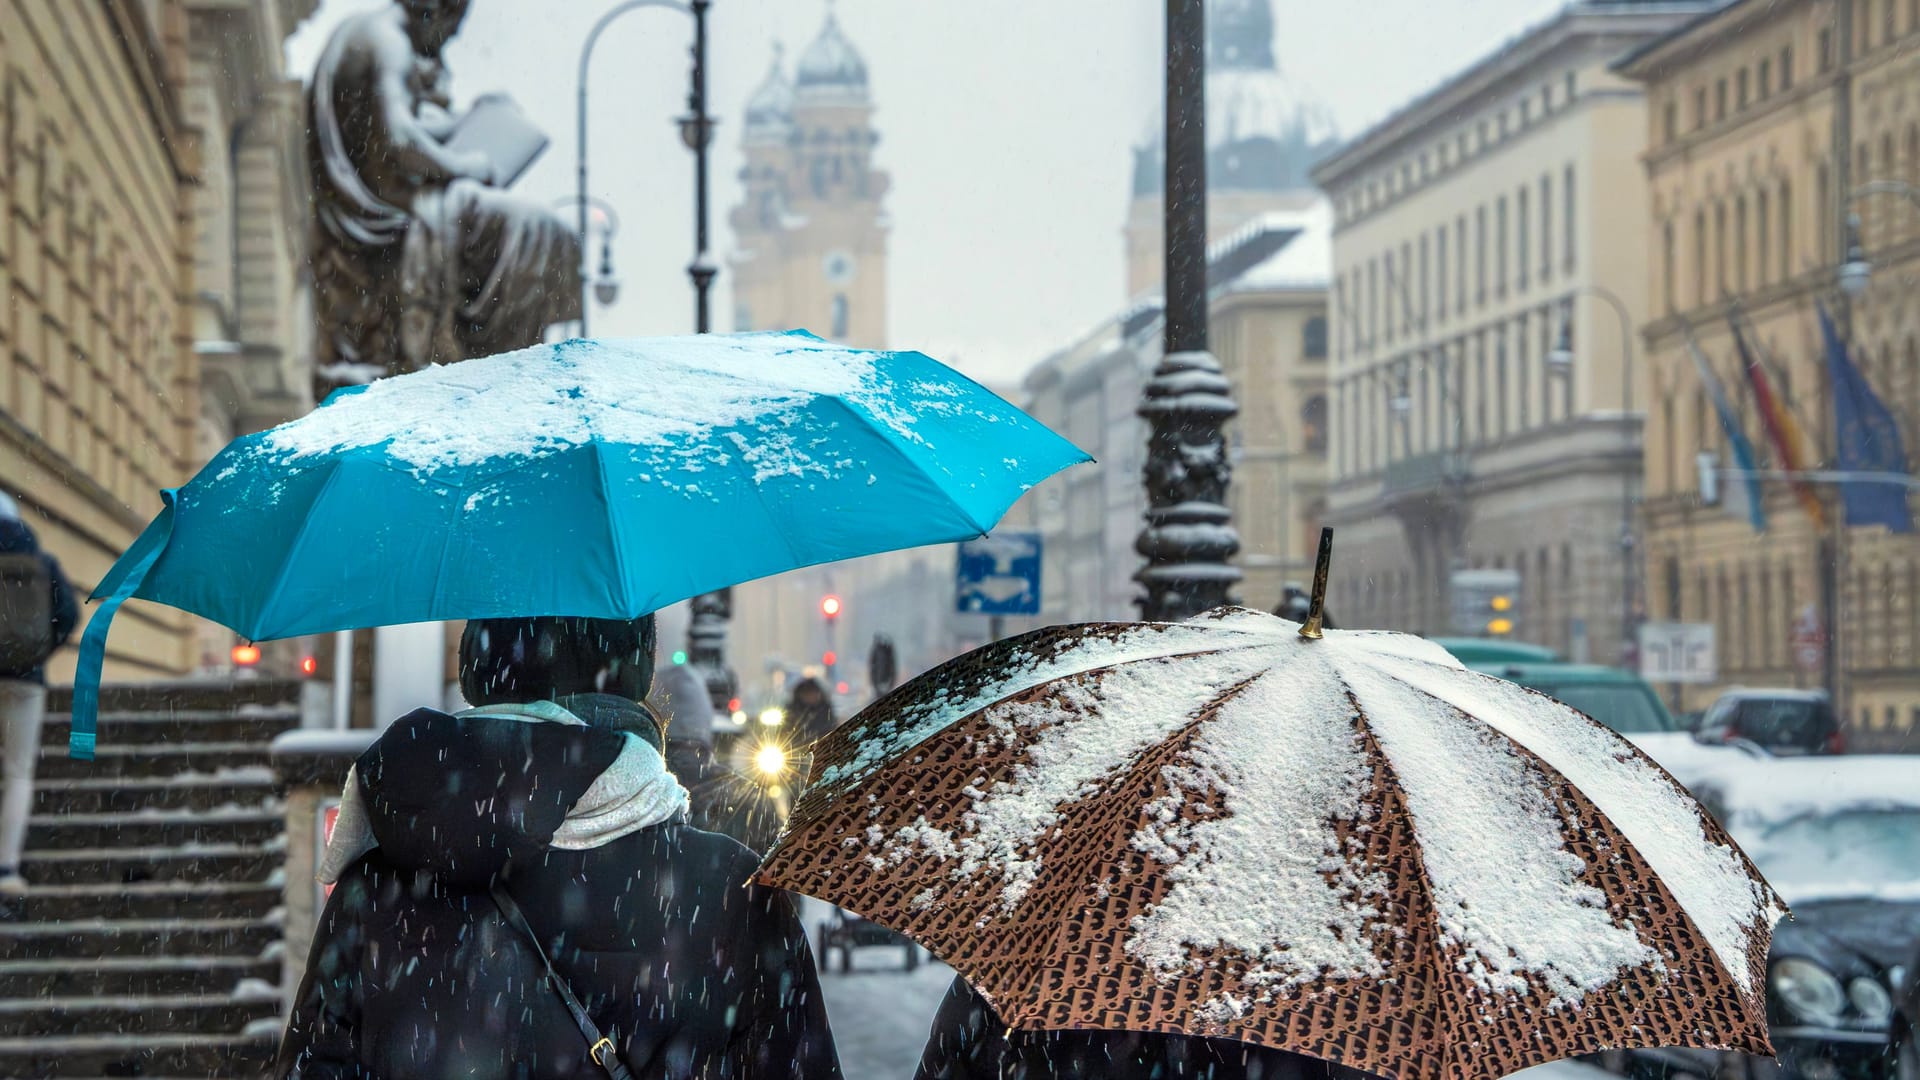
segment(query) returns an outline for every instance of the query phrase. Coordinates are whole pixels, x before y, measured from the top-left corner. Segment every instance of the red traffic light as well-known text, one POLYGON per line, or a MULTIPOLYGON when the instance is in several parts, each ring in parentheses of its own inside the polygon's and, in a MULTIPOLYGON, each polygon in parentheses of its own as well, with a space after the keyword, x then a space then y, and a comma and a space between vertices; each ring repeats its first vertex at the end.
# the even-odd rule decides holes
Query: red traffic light
POLYGON ((741 710, 742 704, 741 699, 737 698, 733 698, 728 701, 727 707, 729 713, 737 712, 741 710))
POLYGON ((841 613, 842 603, 838 596, 829 594, 822 598, 820 608, 823 615, 829 619, 837 617, 841 613))
POLYGON ((300 670, 303 675, 310 676, 316 673, 317 667, 317 662, 315 658, 311 656, 305 656, 300 663, 300 670))
POLYGON ((823 654, 823 664, 830 666, 834 665, 837 661, 837 653, 830 650, 823 654))
POLYGON ((261 650, 254 644, 240 644, 233 646, 230 654, 232 662, 237 666, 246 667, 256 665, 261 658, 261 650))
POLYGON ((836 692, 843 695, 850 692, 850 687, 848 682, 844 681, 839 681, 836 686, 836 692))

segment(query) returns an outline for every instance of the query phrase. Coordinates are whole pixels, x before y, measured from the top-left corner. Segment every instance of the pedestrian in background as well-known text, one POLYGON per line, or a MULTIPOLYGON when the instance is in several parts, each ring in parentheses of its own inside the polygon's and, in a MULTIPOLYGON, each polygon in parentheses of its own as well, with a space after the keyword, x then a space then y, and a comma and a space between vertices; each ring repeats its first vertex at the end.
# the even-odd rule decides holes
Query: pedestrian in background
POLYGON ((798 746, 804 746, 822 737, 836 728, 838 723, 830 698, 823 684, 816 679, 809 677, 803 679, 793 687, 784 714, 785 722, 798 746))
POLYGON ((56 559, 40 549, 37 537, 23 519, 14 499, 0 492, 0 720, 4 726, 4 794, 0 796, 0 897, 16 898, 25 895, 28 886, 20 872, 25 835, 33 799, 35 764, 39 753, 46 698, 44 663, 67 640, 78 622, 78 608, 71 589, 56 559))
POLYGON ((730 836, 758 854, 767 851, 777 837, 782 821, 778 806, 763 786, 716 760, 713 751, 714 711, 708 689, 699 673, 689 665, 673 665, 660 676, 656 712, 667 717, 665 755, 668 767, 690 794, 689 822, 697 828, 730 836))
POLYGON ((651 616, 634 621, 550 617, 469 621, 460 649, 462 694, 477 706, 455 716, 424 708, 398 720, 355 762, 318 877, 336 885, 321 916, 273 1073, 285 1077, 634 1077, 836 1078, 839 1067, 805 933, 784 891, 746 884, 759 859, 735 841, 687 825, 688 793, 666 768, 660 724, 642 704, 653 679, 654 622, 651 616))

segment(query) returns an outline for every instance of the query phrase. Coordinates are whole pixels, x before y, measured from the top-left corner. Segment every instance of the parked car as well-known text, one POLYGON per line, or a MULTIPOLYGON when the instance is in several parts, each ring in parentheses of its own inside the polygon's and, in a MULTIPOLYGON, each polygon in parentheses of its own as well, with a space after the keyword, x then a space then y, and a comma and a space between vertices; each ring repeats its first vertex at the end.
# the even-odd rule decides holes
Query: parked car
POLYGON ((1920 946, 1916 946, 1908 962, 1895 969, 1893 981, 1897 988, 1896 1009, 1892 1034, 1894 1080, 1920 1080, 1920 946))
POLYGON ((1494 673, 1490 667, 1507 664, 1552 663, 1562 659, 1555 651, 1544 646, 1493 638, 1436 637, 1430 640, 1445 649, 1469 668, 1494 673))
POLYGON ((1905 986, 1903 970, 1920 948, 1920 755, 1860 755, 1759 760, 1720 772, 1694 789, 1702 804, 1721 821, 1791 908, 1793 916, 1777 925, 1769 957, 1767 993, 1769 1027, 1778 1063, 1725 1052, 1664 1048, 1627 1052, 1628 1070, 1640 1076, 1668 1070, 1698 1076, 1760 1076, 1776 1072, 1807 1080, 1890 1080, 1894 1075, 1895 990, 1905 986))
POLYGON ((1757 744, 1775 756, 1844 753, 1846 739, 1825 692, 1788 689, 1735 689, 1722 694, 1706 711, 1694 735, 1701 741, 1712 743, 1743 739, 1757 744))

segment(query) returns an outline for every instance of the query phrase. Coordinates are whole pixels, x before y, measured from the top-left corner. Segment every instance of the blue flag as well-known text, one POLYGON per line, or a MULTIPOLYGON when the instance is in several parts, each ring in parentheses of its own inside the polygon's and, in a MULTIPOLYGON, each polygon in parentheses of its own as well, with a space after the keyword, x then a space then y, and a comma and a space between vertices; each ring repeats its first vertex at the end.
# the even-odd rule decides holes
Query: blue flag
POLYGON ((1702 384, 1708 395, 1727 439, 1732 468, 1726 472, 1727 481, 1723 489, 1722 502, 1731 513, 1747 520, 1755 532, 1765 532, 1766 524, 1762 491, 1753 448, 1741 427, 1739 420, 1722 384, 1689 332, 1687 346, 1702 384))
MULTIPOLYGON (((1839 471, 1909 475, 1906 458, 1896 420, 1849 357, 1823 305, 1818 312, 1826 353, 1837 437, 1835 467, 1839 471)), ((1913 533, 1914 525, 1907 498, 1907 485, 1898 482, 1846 480, 1841 483, 1847 525, 1883 525, 1896 533, 1913 533)))

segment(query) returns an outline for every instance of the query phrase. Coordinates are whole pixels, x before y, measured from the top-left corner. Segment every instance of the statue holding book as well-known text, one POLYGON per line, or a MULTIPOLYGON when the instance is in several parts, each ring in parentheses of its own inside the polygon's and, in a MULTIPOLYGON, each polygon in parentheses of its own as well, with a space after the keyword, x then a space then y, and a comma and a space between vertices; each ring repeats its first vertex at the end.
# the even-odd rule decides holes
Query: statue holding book
POLYGON ((504 191, 544 149, 545 139, 505 97, 480 98, 465 114, 453 115, 442 49, 457 31, 472 0, 396 0, 388 6, 348 18, 331 36, 308 86, 308 160, 314 185, 315 215, 311 248, 319 355, 318 390, 539 343, 547 326, 579 317, 580 248, 576 234, 548 209, 504 191))

